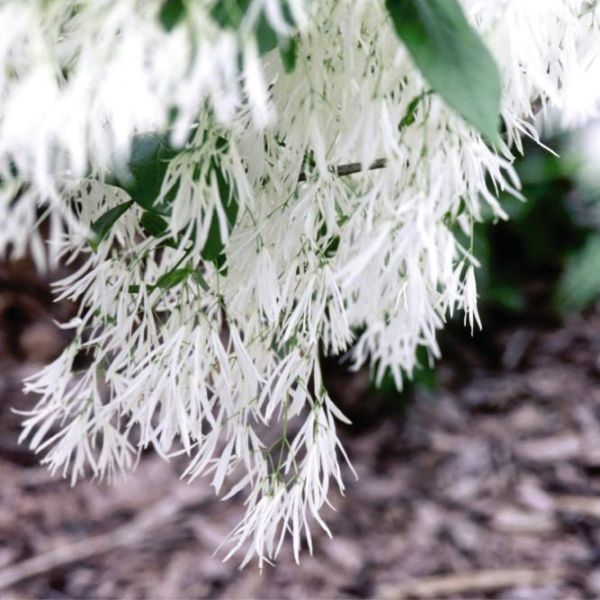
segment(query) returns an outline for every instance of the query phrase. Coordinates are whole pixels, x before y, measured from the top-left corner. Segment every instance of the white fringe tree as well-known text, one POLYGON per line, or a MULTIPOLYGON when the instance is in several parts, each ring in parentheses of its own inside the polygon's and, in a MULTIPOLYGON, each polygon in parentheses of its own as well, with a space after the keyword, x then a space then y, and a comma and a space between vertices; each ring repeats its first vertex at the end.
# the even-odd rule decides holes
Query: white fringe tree
POLYGON ((456 240, 457 227, 469 237, 485 202, 499 218, 505 216, 497 200, 499 191, 520 192, 512 161, 524 135, 536 138, 535 118, 552 106, 571 124, 596 113, 600 75, 600 25, 594 2, 579 0, 460 0, 264 0, 0 0, 0 252, 15 257, 29 251, 41 269, 60 260, 77 261, 77 271, 56 284, 57 297, 77 301, 80 316, 64 326, 74 329, 74 339, 61 356, 26 383, 26 389, 41 396, 36 408, 25 416, 23 437, 50 468, 76 480, 87 473, 108 478, 135 465, 141 450, 149 446, 164 457, 183 452, 190 458, 184 477, 210 476, 218 494, 230 475, 229 496, 245 490, 247 512, 230 537, 231 554, 244 547, 243 562, 273 560, 289 532, 297 559, 303 537, 311 546, 310 521, 327 529, 319 514, 333 482, 343 490, 335 423, 344 418, 323 387, 318 356, 346 353, 356 369, 369 362, 378 378, 390 372, 399 387, 415 367, 418 346, 438 357, 436 332, 457 309, 472 326, 478 321, 473 254, 456 240), (481 101, 493 97, 497 80, 501 140, 481 101), (468 53, 479 56, 472 68, 498 69, 474 85, 470 65, 460 63, 468 53), (461 43, 448 46, 443 35, 457 26, 461 43), (47 244, 34 230, 43 220, 50 223, 47 244))

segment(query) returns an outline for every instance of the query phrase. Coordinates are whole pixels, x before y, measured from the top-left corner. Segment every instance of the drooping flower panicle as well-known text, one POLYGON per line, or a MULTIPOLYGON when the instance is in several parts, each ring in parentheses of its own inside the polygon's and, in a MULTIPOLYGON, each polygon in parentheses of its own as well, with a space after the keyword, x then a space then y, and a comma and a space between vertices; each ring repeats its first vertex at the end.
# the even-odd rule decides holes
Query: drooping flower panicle
POLYGON ((456 311, 463 311, 470 327, 479 324, 474 269, 477 262, 467 241, 486 204, 502 218, 498 191, 520 192, 512 161, 523 136, 536 137, 535 117, 554 107, 570 122, 597 112, 600 59, 600 25, 594 4, 583 0, 462 0, 462 8, 495 57, 502 79, 503 142, 494 149, 432 90, 397 37, 382 0, 254 0, 250 2, 177 2, 106 0, 60 2, 3 0, 0 4, 0 251, 14 256, 29 250, 40 266, 60 258, 78 264, 72 275, 56 283, 57 297, 73 299, 80 307, 72 341, 61 356, 25 384, 41 397, 26 419, 22 436, 51 468, 76 480, 87 473, 108 478, 133 466, 141 449, 151 446, 165 458, 178 451, 190 456, 185 477, 209 476, 217 494, 232 480, 228 495, 246 491, 246 515, 230 537, 232 553, 244 547, 244 561, 274 559, 289 533, 296 558, 303 538, 311 545, 310 523, 327 527, 319 515, 333 483, 343 490, 337 422, 346 420, 323 386, 319 356, 345 354, 355 369, 369 363, 378 380, 389 372, 398 386, 414 371, 419 346, 438 357, 436 333, 456 311), (47 246, 33 230, 46 217, 50 223, 47 246))

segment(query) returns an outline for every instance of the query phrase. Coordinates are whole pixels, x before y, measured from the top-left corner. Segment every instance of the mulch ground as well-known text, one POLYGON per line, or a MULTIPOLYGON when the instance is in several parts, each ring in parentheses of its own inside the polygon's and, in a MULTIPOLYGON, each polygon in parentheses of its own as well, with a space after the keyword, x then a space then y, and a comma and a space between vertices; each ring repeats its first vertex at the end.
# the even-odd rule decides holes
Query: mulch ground
POLYGON ((305 552, 298 566, 286 548, 275 568, 238 570, 235 561, 225 563, 213 552, 243 513, 242 500, 219 502, 203 481, 188 485, 179 481, 179 466, 146 454, 136 472, 112 486, 85 481, 72 488, 66 481, 49 476, 28 451, 15 443, 20 419, 9 410, 27 408, 32 401, 20 393, 20 380, 59 352, 66 339, 51 320, 68 318, 73 307, 52 304, 45 282, 23 276, 23 269, 0 267, 0 585, 2 598, 446 598, 600 598, 600 314, 593 313, 553 329, 514 327, 485 337, 492 360, 481 360, 474 344, 456 342, 439 368, 440 387, 436 392, 414 391, 408 408, 400 400, 373 393, 364 373, 350 375, 333 368, 328 379, 339 403, 351 414, 357 426, 342 431, 343 441, 360 479, 356 482, 348 471, 346 495, 332 494, 333 510, 326 515, 334 539, 315 530, 314 557, 305 552))

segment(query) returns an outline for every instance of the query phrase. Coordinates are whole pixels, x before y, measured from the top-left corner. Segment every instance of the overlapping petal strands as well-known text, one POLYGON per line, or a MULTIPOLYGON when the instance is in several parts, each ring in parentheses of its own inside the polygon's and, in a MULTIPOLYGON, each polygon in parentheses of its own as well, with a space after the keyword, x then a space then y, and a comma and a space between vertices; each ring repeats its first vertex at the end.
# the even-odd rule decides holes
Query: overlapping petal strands
POLYGON ((30 249, 40 266, 58 259, 77 261, 76 272, 56 284, 56 295, 73 299, 81 306, 73 342, 60 357, 27 382, 27 389, 41 396, 37 407, 25 417, 23 436, 50 468, 76 480, 85 474, 108 477, 133 466, 140 451, 149 446, 165 457, 180 451, 190 456, 185 477, 209 476, 216 491, 245 492, 247 513, 230 538, 232 552, 242 551, 243 560, 272 561, 289 534, 297 558, 303 539, 310 545, 310 523, 326 527, 319 515, 332 484, 343 488, 336 424, 344 418, 323 387, 318 357, 347 352, 355 368, 369 362, 379 379, 389 371, 399 385, 414 370, 419 345, 437 357, 436 333, 452 313, 462 310, 471 328, 478 323, 473 255, 455 234, 460 228, 468 237, 486 202, 500 218, 499 189, 518 194, 519 182, 511 164, 524 136, 535 136, 535 115, 558 106, 565 119, 577 121, 598 109, 600 29, 593 3, 576 0, 463 0, 462 7, 494 55, 503 78, 503 144, 494 150, 429 88, 397 37, 381 0, 246 1, 238 30, 218 21, 214 1, 185 2, 184 14, 166 27, 159 18, 164 2, 113 0, 78 1, 0 0, 0 251, 14 255, 30 249), (144 205, 114 181, 131 181, 126 164, 141 134, 167 131, 167 144, 174 150, 153 203, 144 205), (93 248, 89 243, 90 225, 116 206, 122 206, 93 248), (259 20, 277 40, 272 50, 263 46, 259 20), (47 216, 47 245, 33 230, 47 216), (340 176, 338 166, 359 163, 355 173, 340 176))

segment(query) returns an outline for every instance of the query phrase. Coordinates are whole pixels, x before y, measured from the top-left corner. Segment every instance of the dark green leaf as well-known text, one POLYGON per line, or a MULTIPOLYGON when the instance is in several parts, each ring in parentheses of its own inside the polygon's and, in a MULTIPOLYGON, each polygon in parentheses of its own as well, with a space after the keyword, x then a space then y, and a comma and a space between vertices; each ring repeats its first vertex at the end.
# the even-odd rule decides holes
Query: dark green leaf
POLYGON ((186 8, 184 0, 164 0, 159 13, 159 20, 165 31, 169 32, 176 27, 185 16, 186 8))
MULTIPOLYGON (((174 269, 163 275, 157 280, 156 284, 147 286, 148 290, 162 289, 164 290, 172 288, 184 282, 190 277, 205 291, 209 291, 210 287, 200 272, 196 269, 189 267, 179 269, 174 269)), ((128 293, 136 294, 140 292, 141 286, 139 285, 132 285, 128 286, 128 293)))
MULTIPOLYGON (((157 280, 156 284, 147 286, 148 290, 161 289, 170 289, 186 281, 191 276, 194 281, 199 284, 204 291, 209 291, 210 287, 198 270, 190 267, 179 269, 174 269, 163 275, 157 280)), ((128 288, 128 292, 134 294, 139 293, 140 289, 140 285, 130 285, 128 288)))
POLYGON ((192 272, 191 268, 184 268, 182 269, 174 269, 163 275, 158 279, 154 287, 161 289, 169 289, 178 285, 186 281, 192 272))
POLYGON ((112 208, 106 212, 91 224, 91 229, 94 235, 93 239, 89 242, 93 250, 96 251, 100 243, 108 234, 113 226, 117 221, 132 205, 134 201, 127 201, 112 208))
POLYGON ((117 176, 115 181, 108 182, 122 188, 130 195, 133 201, 148 210, 153 208, 161 189, 163 180, 166 173, 169 162, 178 152, 169 146, 165 139, 155 134, 142 134, 134 137, 130 161, 127 166, 129 173, 123 176, 117 176))
POLYGON ((405 115, 400 121, 398 126, 398 130, 401 131, 415 122, 416 116, 416 112, 421 102, 431 92, 424 92, 413 99, 409 104, 405 115))
MULTIPOLYGON (((253 0, 219 0, 214 6, 211 12, 211 16, 222 28, 237 31, 248 9, 253 0)), ((277 34, 271 27, 263 11, 261 11, 254 26, 254 31, 257 41, 260 53, 264 54, 277 46, 279 40, 277 34)), ((282 9, 288 23, 293 23, 287 2, 282 2, 282 9)))
POLYGON ((326 258, 331 258, 335 256, 339 247, 340 241, 340 235, 335 235, 329 240, 323 252, 326 258))
POLYGON ((501 83, 499 72, 492 56, 478 34, 469 24, 457 0, 386 0, 386 5, 399 38, 404 42, 416 65, 431 86, 450 106, 494 144, 499 142, 501 83))
POLYGON ((297 59, 298 51, 298 39, 294 37, 288 40, 286 44, 283 44, 280 48, 280 53, 283 66, 286 73, 291 73, 295 68, 297 59))
MULTIPOLYGON (((206 242, 202 251, 202 257, 206 260, 215 264, 220 270, 225 266, 224 245, 221 235, 218 216, 215 211, 212 217, 206 242)), ((238 210, 239 206, 233 194, 229 184, 223 175, 216 161, 213 161, 212 169, 217 181, 221 203, 227 219, 228 230, 231 231, 237 219, 238 210)))
POLYGON ((168 225, 167 221, 155 212, 145 210, 140 220, 140 224, 145 231, 145 232, 154 237, 161 237, 167 231, 168 225))
POLYGON ((222 29, 230 29, 236 31, 239 27, 252 0, 219 0, 214 5, 211 11, 211 17, 222 29))
MULTIPOLYGON (((145 233, 153 237, 159 238, 163 238, 168 228, 168 223, 161 215, 154 211, 145 211, 140 219, 140 223, 145 233)), ((174 248, 178 247, 177 241, 172 238, 161 239, 160 245, 168 246, 174 248)))

